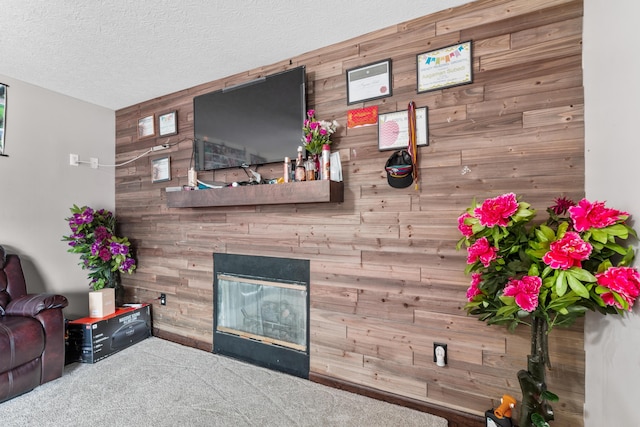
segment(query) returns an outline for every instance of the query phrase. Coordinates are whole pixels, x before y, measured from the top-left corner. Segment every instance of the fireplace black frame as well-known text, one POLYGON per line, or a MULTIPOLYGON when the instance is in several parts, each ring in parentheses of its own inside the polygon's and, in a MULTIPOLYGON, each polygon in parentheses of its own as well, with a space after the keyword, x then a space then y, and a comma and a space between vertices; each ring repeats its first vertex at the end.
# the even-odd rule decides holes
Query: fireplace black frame
POLYGON ((308 260, 220 253, 213 253, 214 278, 213 353, 219 354, 303 378, 308 379, 310 366, 309 358, 310 310, 310 269, 308 260), (297 350, 242 337, 217 330, 217 308, 219 307, 218 278, 219 274, 225 274, 248 278, 274 281, 307 283, 306 298, 307 312, 306 325, 306 351, 297 350), (259 275, 247 275, 248 270, 262 273, 259 275))

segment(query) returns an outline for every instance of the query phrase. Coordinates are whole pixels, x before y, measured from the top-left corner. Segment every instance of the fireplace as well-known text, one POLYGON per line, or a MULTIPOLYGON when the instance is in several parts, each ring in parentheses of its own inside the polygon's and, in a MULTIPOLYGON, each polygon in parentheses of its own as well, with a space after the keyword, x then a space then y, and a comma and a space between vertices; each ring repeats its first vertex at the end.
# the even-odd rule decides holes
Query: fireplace
POLYGON ((214 253, 214 321, 213 352, 304 378, 308 378, 309 368, 309 260, 214 253))

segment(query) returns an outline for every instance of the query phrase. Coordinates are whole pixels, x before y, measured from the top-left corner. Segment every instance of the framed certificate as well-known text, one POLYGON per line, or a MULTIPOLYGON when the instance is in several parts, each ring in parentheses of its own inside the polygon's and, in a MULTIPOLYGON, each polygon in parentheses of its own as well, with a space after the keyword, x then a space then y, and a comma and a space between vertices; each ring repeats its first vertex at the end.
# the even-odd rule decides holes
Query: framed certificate
POLYGON ((383 61, 352 69, 346 71, 347 87, 347 104, 349 105, 366 101, 376 99, 392 96, 391 75, 391 60, 387 59, 383 61))
MULTIPOLYGON (((378 145, 379 151, 394 150, 402 149, 408 147, 409 139, 409 127, 408 110, 382 114, 378 116, 378 145)), ((428 146, 428 107, 416 108, 416 141, 418 146, 428 146)))
POLYGON ((423 53, 417 55, 417 93, 425 92, 442 89, 459 85, 472 83, 473 79, 472 72, 472 45, 470 40, 462 43, 423 53))

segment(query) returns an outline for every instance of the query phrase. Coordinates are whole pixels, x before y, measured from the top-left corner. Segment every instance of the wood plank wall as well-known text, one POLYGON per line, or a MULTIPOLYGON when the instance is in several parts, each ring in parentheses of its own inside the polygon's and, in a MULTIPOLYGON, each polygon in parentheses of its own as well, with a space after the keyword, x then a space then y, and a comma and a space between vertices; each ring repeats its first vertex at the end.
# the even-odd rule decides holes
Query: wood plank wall
MULTIPOLYGON (((210 351, 212 340, 212 252, 220 252, 310 259, 311 267, 311 369, 314 374, 478 416, 497 405, 504 392, 521 398, 515 372, 526 367, 530 331, 522 329, 513 334, 466 316, 462 309, 469 280, 464 275, 465 253, 455 251, 457 218, 475 196, 480 199, 514 191, 543 212, 561 194, 578 200, 584 193, 584 138, 581 54, 583 4, 573 0, 482 0, 426 16, 292 58, 116 111, 117 162, 128 161, 158 143, 176 144, 171 150, 142 158, 116 170, 116 210, 122 233, 132 240, 137 251, 138 271, 123 281, 128 293, 139 301, 152 301, 155 332, 210 351), (336 119, 342 124, 332 148, 340 152, 345 183, 345 203, 180 209, 167 208, 164 187, 186 185, 193 138, 193 96, 300 65, 307 66, 308 105, 323 119, 336 119), (347 110, 377 104, 381 113, 405 110, 411 100, 429 108, 429 146, 420 148, 420 188, 394 189, 387 185, 383 167, 390 153, 377 151, 377 127, 345 129, 347 110), (416 94, 416 54, 467 40, 473 40, 474 84, 421 94, 416 94), (351 106, 346 103, 345 70, 391 57, 393 70, 393 97, 351 106), (178 136, 137 140, 136 128, 139 117, 178 111, 178 136), (168 154, 171 158, 171 182, 151 184, 150 160, 168 154), (449 365, 439 369, 432 360, 433 342, 448 343, 449 365), (167 294, 167 306, 160 306, 156 300, 161 292, 167 294)), ((555 405, 557 425, 583 426, 584 378, 583 323, 566 330, 555 329, 551 337, 552 370, 548 386, 563 399, 555 405)), ((246 179, 242 170, 200 174, 202 180, 230 181, 246 179)), ((280 164, 260 169, 265 177, 277 177, 282 169, 280 164)))

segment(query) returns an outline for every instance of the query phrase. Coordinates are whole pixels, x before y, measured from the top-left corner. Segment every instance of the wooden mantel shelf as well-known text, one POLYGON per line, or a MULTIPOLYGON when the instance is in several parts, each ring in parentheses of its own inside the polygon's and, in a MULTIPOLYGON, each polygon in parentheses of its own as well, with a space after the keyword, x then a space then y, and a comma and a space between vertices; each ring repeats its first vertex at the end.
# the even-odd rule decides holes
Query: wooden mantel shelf
POLYGON ((228 206, 264 205, 281 204, 320 203, 331 202, 335 203, 344 201, 344 183, 325 180, 314 181, 296 182, 277 184, 250 185, 237 187, 228 187, 216 189, 170 192, 166 193, 168 208, 182 208, 228 206))

